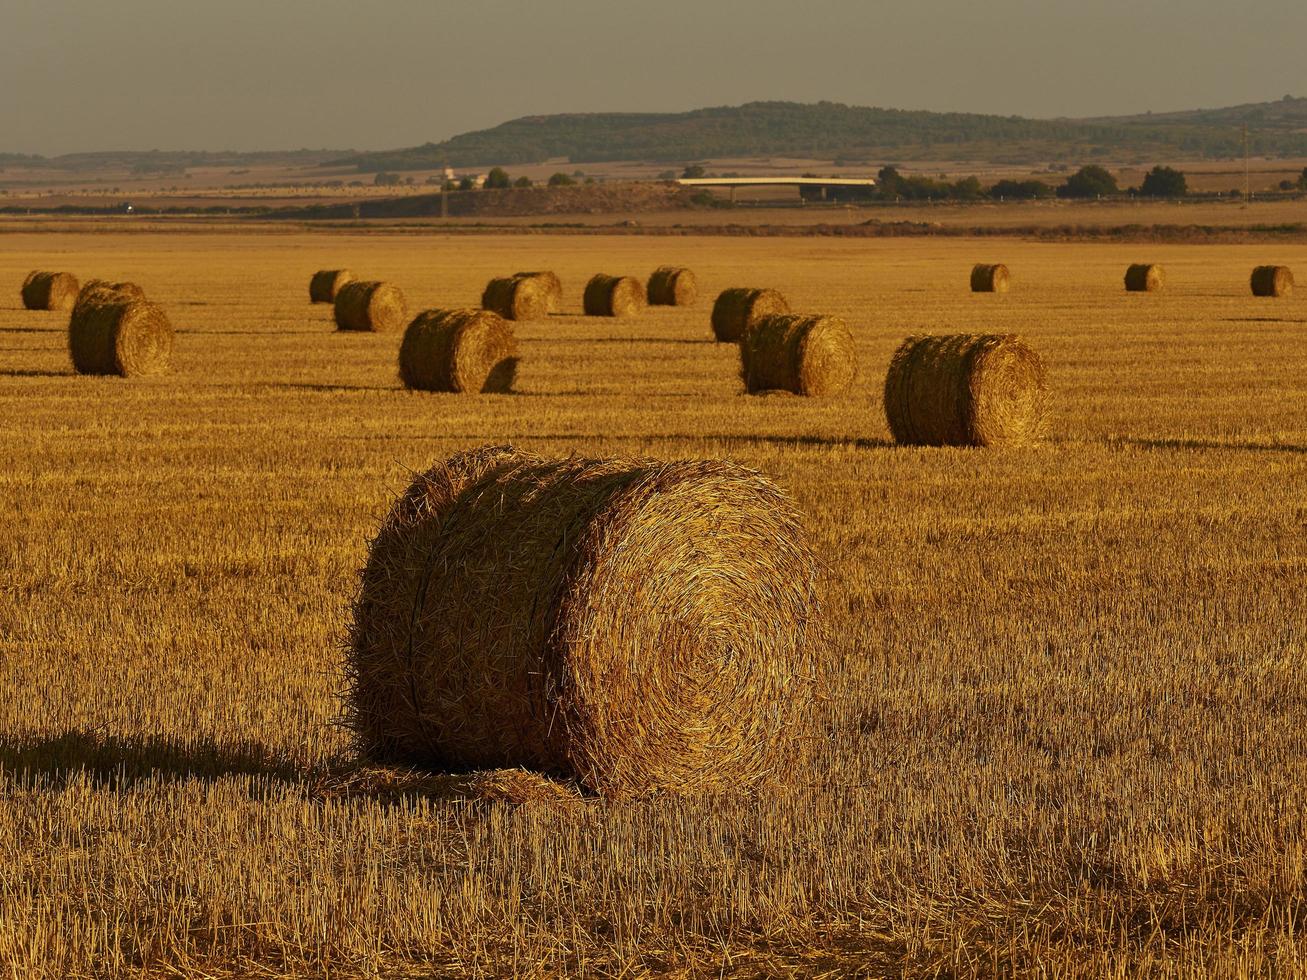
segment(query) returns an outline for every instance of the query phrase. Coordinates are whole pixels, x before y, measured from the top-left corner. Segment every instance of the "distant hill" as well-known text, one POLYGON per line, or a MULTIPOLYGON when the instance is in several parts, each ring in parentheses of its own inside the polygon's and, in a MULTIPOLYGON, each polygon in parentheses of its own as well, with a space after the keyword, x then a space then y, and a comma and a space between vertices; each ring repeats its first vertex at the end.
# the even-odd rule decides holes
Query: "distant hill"
POLYGON ((561 158, 573 163, 644 161, 670 163, 734 157, 784 156, 876 162, 898 159, 970 160, 1015 163, 1061 160, 1069 163, 1108 157, 1231 157, 1242 152, 1240 125, 1250 125, 1250 150, 1257 155, 1307 156, 1307 98, 1220 109, 1107 118, 1041 120, 1010 116, 896 110, 821 103, 760 102, 679 113, 610 113, 531 116, 413 148, 359 154, 336 161, 364 171, 429 169, 442 166, 517 165, 561 158))

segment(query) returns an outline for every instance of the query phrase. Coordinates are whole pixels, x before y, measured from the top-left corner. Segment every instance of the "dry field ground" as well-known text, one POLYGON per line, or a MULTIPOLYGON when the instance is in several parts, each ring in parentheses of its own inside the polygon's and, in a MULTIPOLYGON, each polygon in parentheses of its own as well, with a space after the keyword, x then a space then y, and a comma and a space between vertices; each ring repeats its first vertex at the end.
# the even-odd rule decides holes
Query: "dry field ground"
POLYGON ((706 975, 1299 975, 1307 964, 1307 299, 1254 300, 1246 283, 1253 264, 1287 262, 1307 280, 1307 246, 1133 246, 971 241, 272 234, 7 234, 0 243, 0 963, 6 976, 706 975), (393 773, 343 781, 349 746, 336 722, 345 616, 370 533, 413 472, 462 448, 505 441, 544 453, 727 456, 770 473, 797 498, 829 569, 830 679, 813 769, 749 802, 691 799, 569 809, 448 802, 393 773), (569 314, 521 327, 520 394, 471 397, 407 394, 395 380, 396 335, 338 335, 305 293, 311 271, 340 264, 403 285, 413 309, 474 303, 490 275, 543 266, 564 277, 569 314), (953 331, 1020 332, 1046 356, 1056 393, 1050 440, 1040 448, 1003 452, 891 447, 878 396, 886 363, 905 334, 953 331), (666 261, 696 268, 705 297, 729 285, 775 285, 799 308, 846 316, 857 340, 861 376, 853 393, 826 401, 740 395, 733 349, 709 342, 708 304, 615 322, 577 317, 582 282, 598 269, 643 275, 666 261), (21 311, 17 287, 31 267, 139 281, 179 330, 174 374, 132 381, 72 376, 65 351, 65 315, 21 311), (1016 281, 1008 296, 971 296, 966 279, 973 261, 1007 261, 1016 281), (1130 261, 1163 262, 1170 282, 1162 295, 1125 295, 1120 277, 1130 261))

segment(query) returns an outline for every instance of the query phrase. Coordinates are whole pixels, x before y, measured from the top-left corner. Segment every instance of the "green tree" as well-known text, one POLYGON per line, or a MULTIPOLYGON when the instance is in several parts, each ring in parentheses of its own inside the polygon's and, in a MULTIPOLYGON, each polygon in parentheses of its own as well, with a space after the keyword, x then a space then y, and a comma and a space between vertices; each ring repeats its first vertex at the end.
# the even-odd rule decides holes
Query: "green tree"
POLYGON ((575 180, 567 174, 560 172, 552 174, 548 181, 548 186, 552 187, 567 186, 571 186, 575 184, 575 180))
POLYGON ((1140 189, 1141 195, 1151 197, 1181 197, 1187 195, 1187 183, 1185 175, 1181 172, 1170 167, 1156 166, 1145 176, 1140 189))
POLYGON ((375 186, 395 186, 401 184, 401 179, 400 175, 390 172, 379 172, 375 174, 373 182, 375 186))
POLYGON ((1000 198, 1006 200, 1024 200, 1046 198, 1054 196, 1054 189, 1048 184, 1038 180, 1019 181, 1008 179, 997 181, 990 189, 988 194, 992 198, 1000 198))
POLYGON ((1304 190, 1307 190, 1307 167, 1305 167, 1297 182, 1299 187, 1304 190))
POLYGON ((509 176, 505 170, 499 167, 495 167, 489 173, 484 184, 485 189, 504 189, 511 186, 511 181, 509 176))
POLYGON ((1116 178, 1102 166, 1089 165, 1082 168, 1070 177, 1057 189, 1058 197, 1078 199, 1117 195, 1119 191, 1116 178))
POLYGON ((704 177, 705 171, 701 165, 696 164, 692 164, 685 167, 682 174, 682 179, 696 179, 704 177))
POLYGON ((529 188, 533 186, 533 183, 529 177, 525 176, 520 176, 513 184, 514 187, 521 188, 529 188))
POLYGON ((476 189, 476 181, 474 177, 470 176, 465 176, 459 180, 458 189, 464 191, 468 191, 476 189))

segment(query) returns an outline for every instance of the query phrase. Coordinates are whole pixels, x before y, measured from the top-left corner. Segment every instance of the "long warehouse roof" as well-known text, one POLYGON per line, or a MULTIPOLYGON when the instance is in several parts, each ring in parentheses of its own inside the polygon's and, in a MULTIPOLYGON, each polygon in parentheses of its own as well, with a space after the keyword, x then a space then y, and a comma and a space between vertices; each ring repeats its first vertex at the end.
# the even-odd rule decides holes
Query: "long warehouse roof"
POLYGON ((877 186, 877 181, 873 178, 826 178, 777 176, 772 177, 712 178, 682 178, 677 180, 678 184, 685 186, 714 186, 719 187, 742 186, 827 186, 872 187, 877 186))

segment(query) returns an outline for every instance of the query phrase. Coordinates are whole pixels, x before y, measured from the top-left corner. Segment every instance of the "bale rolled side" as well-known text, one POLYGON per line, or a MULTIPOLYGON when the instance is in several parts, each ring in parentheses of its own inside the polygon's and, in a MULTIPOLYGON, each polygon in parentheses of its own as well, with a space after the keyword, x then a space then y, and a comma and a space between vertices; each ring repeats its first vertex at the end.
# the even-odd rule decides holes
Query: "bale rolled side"
POLYGON ((1150 292, 1162 290, 1164 283, 1164 278, 1162 266, 1154 264, 1131 264, 1126 271, 1124 279, 1125 290, 1135 292, 1150 292))
POLYGON ((68 339, 70 356, 77 373, 128 377, 164 373, 170 368, 174 339, 173 327, 161 309, 143 298, 133 297, 130 293, 101 287, 84 293, 79 299, 70 319, 68 339))
POLYGON ((556 313, 561 309, 563 301, 563 293, 561 281, 557 274, 551 271, 546 270, 542 271, 516 272, 514 277, 525 278, 530 278, 538 280, 544 290, 548 303, 548 313, 556 313))
POLYGON ((1008 267, 1003 264, 978 264, 973 267, 970 283, 972 292, 1006 293, 1009 289, 1010 283, 1010 273, 1008 267))
POLYGON ((339 330, 382 332, 401 329, 408 323, 407 306, 403 293, 393 284, 377 281, 355 281, 344 284, 338 292, 334 304, 334 317, 339 330))
POLYGON ((315 273, 311 278, 309 289, 310 301, 314 303, 334 303, 337 293, 347 283, 355 280, 353 273, 346 269, 322 270, 315 273))
POLYGON ((522 321, 533 320, 548 314, 550 303, 547 284, 541 278, 521 276, 491 279, 482 293, 481 305, 483 309, 493 312, 507 320, 522 321))
POLYGON ((31 271, 22 283, 21 296, 24 307, 29 310, 61 311, 70 311, 75 304, 79 290, 79 285, 76 277, 69 272, 31 271))
POLYGON ((820 396, 838 393, 851 385, 856 371, 856 356, 852 337, 844 321, 836 317, 793 314, 773 314, 753 321, 740 343, 741 376, 749 393, 773 390, 781 390, 807 396, 820 396))
POLYGON ((612 276, 597 274, 587 283, 583 298, 584 312, 588 316, 622 317, 642 313, 646 307, 645 289, 637 279, 627 276, 612 276))
POLYGON ((446 771, 523 767, 576 779, 595 792, 620 799, 656 791, 730 790, 783 771, 809 696, 817 567, 793 505, 767 478, 731 463, 539 458, 504 446, 462 452, 417 479, 397 503, 371 545, 354 610, 348 655, 348 719, 363 754, 375 760, 446 771))
POLYGON ((407 328, 400 348, 398 360, 401 380, 407 387, 420 390, 465 393, 511 391, 518 362, 516 341, 510 325, 494 312, 478 309, 453 310, 430 310, 420 313, 407 328))
POLYGON ((906 445, 945 446, 983 446, 1016 445, 1033 442, 1042 434, 1046 421, 1048 387, 1045 368, 1040 356, 1015 335, 949 335, 908 337, 897 350, 889 366, 884 391, 885 413, 895 441, 906 445))
POLYGON ((1290 268, 1286 266, 1266 265, 1256 267, 1252 272, 1250 282, 1252 292, 1255 296, 1264 297, 1283 297, 1291 294, 1294 286, 1294 280, 1290 268))
POLYGON ((647 287, 647 300, 650 305, 683 306, 693 306, 697 299, 697 280, 692 270, 680 267, 663 266, 655 270, 650 276, 647 287))
POLYGON ((737 343, 743 338, 748 327, 754 320, 763 316, 788 313, 790 309, 788 302, 779 291, 771 289, 732 288, 722 292, 715 301, 711 317, 712 330, 717 341, 737 343))

